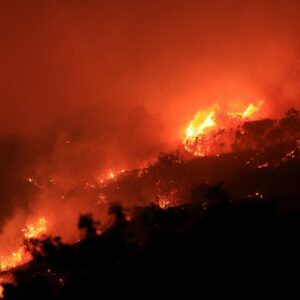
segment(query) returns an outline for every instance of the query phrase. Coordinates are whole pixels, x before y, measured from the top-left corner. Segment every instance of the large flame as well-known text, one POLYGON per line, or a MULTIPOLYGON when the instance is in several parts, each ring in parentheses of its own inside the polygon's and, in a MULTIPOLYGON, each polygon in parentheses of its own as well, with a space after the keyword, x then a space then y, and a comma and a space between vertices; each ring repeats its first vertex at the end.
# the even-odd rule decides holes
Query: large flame
POLYGON ((209 111, 208 113, 204 112, 198 112, 190 123, 187 129, 186 130, 186 139, 193 139, 193 140, 198 136, 202 134, 204 134, 207 129, 216 125, 214 117, 215 113, 214 111, 209 111))
POLYGON ((190 146, 196 144, 199 137, 203 136, 216 126, 216 121, 215 117, 217 109, 217 107, 215 107, 210 110, 206 111, 200 111, 195 115, 193 119, 190 123, 185 132, 185 137, 183 143, 187 151, 192 152, 196 155, 201 155, 201 151, 198 150, 200 149, 194 149, 194 152, 190 146))
MULTIPOLYGON (((24 245, 22 245, 15 251, 9 255, 7 256, 1 256, 0 259, 0 271, 6 271, 21 265, 27 262, 30 258, 26 249, 24 245)), ((47 221, 45 217, 41 217, 36 220, 36 222, 29 224, 24 228, 22 230, 24 239, 36 238, 37 237, 46 232, 47 228, 47 221)))
MULTIPOLYGON (((223 113, 219 111, 219 106, 216 105, 212 108, 210 110, 197 112, 193 119, 190 122, 185 132, 185 136, 183 142, 184 147, 188 152, 192 153, 197 156, 201 156, 208 155, 213 153, 212 148, 216 148, 216 144, 219 142, 219 145, 224 145, 223 141, 218 141, 218 131, 226 132, 226 130, 231 129, 240 125, 244 121, 251 118, 255 112, 259 111, 263 104, 263 101, 260 101, 256 106, 251 102, 243 112, 231 112, 223 113)), ((222 152, 220 148, 220 152, 222 152)))

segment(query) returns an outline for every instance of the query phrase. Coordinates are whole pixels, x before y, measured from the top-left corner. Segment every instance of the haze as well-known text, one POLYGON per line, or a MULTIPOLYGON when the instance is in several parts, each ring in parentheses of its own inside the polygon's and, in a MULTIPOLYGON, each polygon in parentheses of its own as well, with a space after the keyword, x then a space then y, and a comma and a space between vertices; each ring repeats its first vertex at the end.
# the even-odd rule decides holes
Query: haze
POLYGON ((72 115, 83 110, 104 109, 111 112, 111 123, 115 123, 114 112, 117 107, 126 112, 142 104, 151 114, 158 115, 166 131, 176 135, 196 111, 216 101, 233 104, 260 98, 266 99, 272 111, 280 111, 287 103, 297 107, 299 92, 297 88, 299 81, 299 38, 300 22, 298 16, 300 1, 105 1, 12 1, 0 1, 0 33, 1 37, 0 58, 1 67, 0 88, 0 130, 1 134, 16 133, 32 133, 59 118, 72 115))

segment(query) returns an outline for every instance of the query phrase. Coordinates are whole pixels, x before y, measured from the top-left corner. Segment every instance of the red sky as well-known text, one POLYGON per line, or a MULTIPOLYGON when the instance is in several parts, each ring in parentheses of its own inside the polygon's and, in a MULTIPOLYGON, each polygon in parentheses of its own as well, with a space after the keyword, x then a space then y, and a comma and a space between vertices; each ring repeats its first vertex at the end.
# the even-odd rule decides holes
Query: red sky
POLYGON ((83 1, 2 0, 0 4, 0 34, 1 38, 0 57, 0 133, 29 132, 59 117, 73 113, 87 107, 106 107, 113 112, 117 104, 128 110, 143 103, 152 112, 160 114, 164 125, 174 124, 180 128, 198 109, 217 101, 227 103, 263 98, 276 110, 291 104, 297 105, 299 98, 299 63, 300 1, 254 1, 168 1, 130 1, 126 0, 94 1, 89 0, 83 1))
MULTIPOLYGON (((170 144, 182 131, 196 112, 218 102, 222 105, 245 109, 246 105, 264 99, 267 112, 283 114, 292 104, 299 109, 300 88, 300 1, 278 0, 193 0, 11 0, 0 0, 0 199, 1 205, 0 222, 13 215, 19 224, 25 221, 23 214, 18 215, 18 209, 24 209, 26 217, 41 207, 42 213, 73 213, 74 229, 79 213, 92 210, 94 199, 80 195, 72 197, 65 208, 61 209, 61 199, 53 196, 51 188, 36 196, 26 178, 31 177, 42 183, 55 179, 55 188, 72 191, 73 187, 106 175, 111 171, 143 166, 163 151, 170 151, 170 144), (7 134, 39 132, 26 140, 18 136, 2 137, 7 134)), ((7 233, 17 230, 15 225, 7 233)))

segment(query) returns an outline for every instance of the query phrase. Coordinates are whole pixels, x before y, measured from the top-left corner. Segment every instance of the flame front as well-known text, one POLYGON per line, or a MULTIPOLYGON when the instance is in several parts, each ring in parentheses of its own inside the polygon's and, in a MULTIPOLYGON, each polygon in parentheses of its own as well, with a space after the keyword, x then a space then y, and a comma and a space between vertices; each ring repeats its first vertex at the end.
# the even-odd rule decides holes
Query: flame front
POLYGON ((198 135, 204 134, 207 129, 211 127, 215 126, 215 121, 214 119, 215 111, 210 111, 206 117, 205 118, 206 113, 200 112, 198 112, 194 118, 190 123, 187 129, 186 130, 186 140, 196 139, 198 135), (203 122, 203 118, 204 116, 204 120, 203 122))
MULTIPOLYGON (((21 265, 22 264, 27 262, 30 258, 27 253, 24 245, 21 245, 18 250, 7 256, 1 256, 0 259, 0 271, 6 271, 21 265)), ((40 217, 42 218, 38 218, 36 222, 28 225, 23 229, 22 230, 24 238, 25 239, 35 238, 46 232, 47 228, 47 221, 45 217, 40 217)))
MULTIPOLYGON (((216 105, 211 109, 207 111, 201 111, 197 112, 193 119, 189 124, 185 132, 185 136, 183 140, 183 147, 189 152, 197 156, 209 155, 215 153, 212 149, 218 148, 218 151, 222 153, 221 144, 224 149, 225 142, 218 140, 221 131, 224 132, 240 125, 245 120, 251 118, 254 113, 260 110, 264 101, 260 101, 256 106, 251 102, 243 112, 231 112, 223 113, 219 112, 219 107, 216 105)), ((228 135, 223 134, 228 140, 228 135)))
MULTIPOLYGON (((196 143, 197 139, 207 133, 213 128, 216 126, 215 113, 216 115, 216 108, 213 109, 205 112, 201 111, 197 113, 187 128, 185 134, 186 132, 185 137, 183 143, 187 151, 191 152, 191 150, 190 146, 196 143)), ((201 155, 201 151, 194 151, 195 156, 196 155, 201 155)))

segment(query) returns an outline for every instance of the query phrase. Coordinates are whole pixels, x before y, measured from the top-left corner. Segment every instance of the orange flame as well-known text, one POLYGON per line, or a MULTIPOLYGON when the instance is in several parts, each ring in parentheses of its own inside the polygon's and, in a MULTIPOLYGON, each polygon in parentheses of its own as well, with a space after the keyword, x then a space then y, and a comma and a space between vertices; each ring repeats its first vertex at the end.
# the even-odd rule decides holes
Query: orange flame
POLYGON ((260 101, 257 106, 256 106, 251 103, 249 105, 246 110, 242 113, 242 117, 243 119, 251 117, 255 112, 259 111, 262 106, 264 102, 262 101, 260 101))
POLYGON ((24 237, 28 239, 33 238, 47 231, 47 221, 45 217, 40 217, 35 224, 32 224, 27 226, 22 230, 24 233, 24 237))
POLYGON ((215 126, 215 122, 214 117, 215 113, 216 112, 212 111, 208 113, 208 114, 204 119, 204 121, 202 121, 205 114, 206 113, 200 112, 198 112, 194 118, 190 123, 187 129, 186 130, 186 139, 194 139, 201 134, 205 132, 207 128, 215 126))
MULTIPOLYGON (((18 250, 12 253, 11 255, 5 256, 0 257, 0 271, 6 271, 21 265, 22 264, 27 262, 30 258, 27 253, 25 247, 24 245, 20 246, 18 250)), ((47 228, 47 221, 45 217, 40 217, 42 218, 38 218, 36 222, 32 224, 27 225, 22 231, 24 234, 24 238, 27 239, 33 238, 37 237, 46 232, 47 228)))
MULTIPOLYGON (((215 113, 216 115, 216 106, 215 108, 209 111, 202 111, 198 112, 190 123, 185 132, 185 137, 183 143, 187 151, 191 152, 189 146, 190 144, 194 144, 198 138, 199 137, 210 131, 210 130, 216 126, 215 113)), ((202 155, 196 151, 196 152, 193 153, 196 155, 202 155)))
POLYGON ((171 205, 172 207, 170 200, 165 197, 162 196, 158 201, 158 204, 161 209, 166 209, 170 207, 171 205))
POLYGON ((193 119, 189 124, 185 132, 185 136, 183 140, 183 146, 187 151, 192 153, 197 156, 203 156, 209 152, 211 139, 215 142, 212 135, 222 128, 226 128, 232 126, 236 126, 241 123, 242 120, 250 118, 255 112, 259 111, 262 106, 264 102, 260 101, 257 106, 252 103, 250 103, 246 109, 242 112, 234 112, 236 113, 229 112, 225 114, 218 113, 219 107, 216 105, 211 109, 207 111, 201 111, 197 112, 193 119), (221 124, 220 120, 223 120, 223 123, 221 124))

